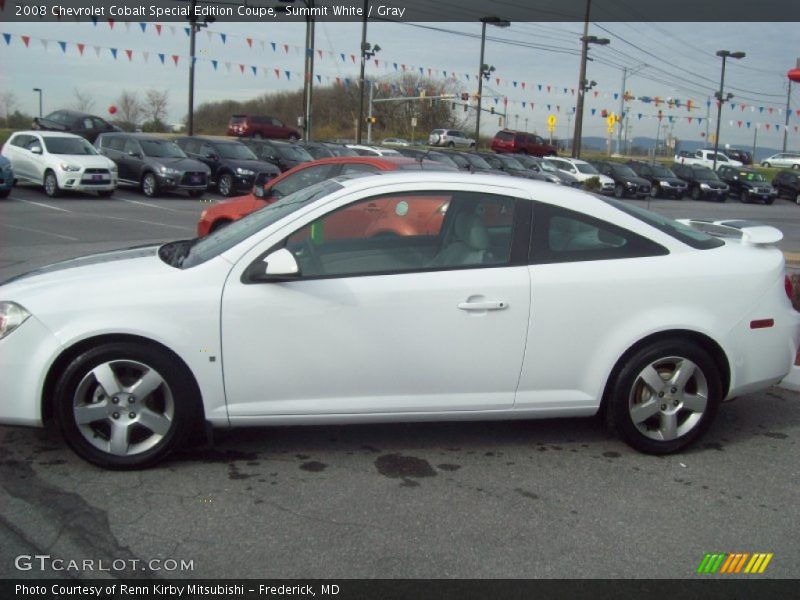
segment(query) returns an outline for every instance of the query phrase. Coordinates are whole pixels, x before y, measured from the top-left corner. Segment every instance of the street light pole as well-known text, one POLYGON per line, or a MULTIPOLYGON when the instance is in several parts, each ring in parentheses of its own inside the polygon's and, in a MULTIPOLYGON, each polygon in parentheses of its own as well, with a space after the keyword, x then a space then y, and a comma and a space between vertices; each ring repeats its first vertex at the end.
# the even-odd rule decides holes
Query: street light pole
POLYGON ((194 129, 194 117, 193 113, 194 99, 195 65, 196 33, 202 28, 206 27, 216 19, 212 16, 208 16, 204 18, 203 23, 198 23, 198 19, 195 11, 198 0, 191 0, 190 14, 187 18, 190 25, 190 44, 189 67, 188 115, 187 126, 188 135, 192 136, 194 129))
POLYGON ((43 92, 41 88, 33 88, 33 92, 38 92, 39 98, 39 118, 42 118, 43 114, 43 107, 42 94, 43 92))
MULTIPOLYGON (((782 151, 785 153, 787 150, 788 133, 789 123, 789 118, 791 111, 790 105, 791 99, 791 95, 792 81, 789 79, 788 84, 787 99, 785 117, 785 123, 783 141, 782 151)), ((800 59, 798 62, 800 63, 800 59)))
POLYGON ((584 34, 581 38, 582 46, 578 93, 578 97, 576 105, 575 125, 572 148, 572 158, 580 158, 585 94, 596 82, 589 82, 586 78, 586 65, 588 58, 588 50, 589 44, 606 45, 610 43, 610 39, 587 35, 588 31, 590 8, 591 0, 587 0, 587 4, 586 17, 584 25, 584 34))
MULTIPOLYGON (((306 36, 304 72, 304 140, 309 142, 312 138, 312 107, 314 64, 315 40, 315 21, 312 15, 306 16, 306 36)), ((313 10, 314 6, 314 0, 308 0, 307 7, 313 10)))
POLYGON ((723 97, 725 72, 726 66, 726 60, 728 57, 738 59, 744 58, 747 55, 743 52, 732 52, 725 50, 721 50, 715 53, 722 58, 720 90, 717 94, 718 108, 718 112, 714 145, 714 156, 712 170, 716 171, 717 163, 717 156, 719 144, 719 139, 721 120, 722 106, 725 101, 730 99, 734 96, 729 93, 727 97, 723 97))
POLYGON ((496 69, 487 65, 484 63, 485 49, 486 27, 488 23, 498 27, 508 27, 511 22, 492 16, 490 17, 484 17, 480 19, 482 26, 480 57, 478 76, 478 92, 476 118, 475 140, 477 148, 480 142, 480 124, 482 108, 482 92, 484 77, 488 80, 489 74, 496 69))

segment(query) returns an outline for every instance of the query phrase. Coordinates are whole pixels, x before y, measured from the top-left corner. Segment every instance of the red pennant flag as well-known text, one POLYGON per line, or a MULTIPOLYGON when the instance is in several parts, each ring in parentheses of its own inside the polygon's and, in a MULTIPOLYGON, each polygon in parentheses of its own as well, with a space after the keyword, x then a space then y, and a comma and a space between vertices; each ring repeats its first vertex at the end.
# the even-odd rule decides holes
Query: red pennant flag
POLYGON ((352 54, 350 56, 353 63, 355 64, 355 56, 356 55, 352 54))
POLYGON ((125 50, 125 52, 129 59, 129 61, 132 61, 132 57, 133 51, 131 50, 125 50))
POLYGON ((77 45, 80 55, 82 56, 84 52, 85 46, 85 44, 83 43, 79 43, 75 44, 77 45))
POLYGON ((253 42, 252 38, 248 38, 250 37, 246 38, 246 41, 249 47, 252 48, 252 42, 253 42))
POLYGON ((287 44, 283 44, 283 47, 286 54, 288 54, 289 50, 289 45, 287 44))
POLYGON ((374 59, 374 63, 377 68, 379 65, 379 59, 374 59))
POLYGON ((772 114, 774 109, 772 108, 774 107, 768 107, 768 111, 771 115, 772 114))
POLYGON ((113 30, 114 24, 115 23, 114 19, 108 19, 109 28, 113 30))
MULTIPOLYGON (((29 45, 30 40, 30 36, 24 35, 20 37, 27 48, 29 45)), ((800 114, 800 111, 798 111, 798 114, 800 114)))
POLYGON ((406 66, 405 64, 401 64, 402 70, 405 71, 406 71, 406 66))
POLYGON ((179 56, 177 55, 172 55, 172 59, 176 67, 178 66, 179 58, 179 56))
POLYGON ((274 71, 276 78, 280 79, 280 69, 276 68, 275 67, 274 71))
POLYGON ((239 68, 241 73, 243 74, 244 72, 245 65, 241 64, 239 64, 239 68))
POLYGON ((557 105, 556 108, 559 113, 560 111, 560 105, 557 105))
POLYGON ((525 90, 526 84, 524 81, 522 83, 521 81, 521 86, 523 90, 525 90))
POLYGON ((767 130, 771 129, 770 128, 770 124, 765 124, 767 130))
POLYGON ((551 90, 551 86, 549 84, 548 86, 546 86, 547 91, 549 94, 551 90))
POLYGON ((693 119, 692 117, 688 117, 687 120, 688 118, 688 123, 691 123, 693 119))
POLYGON ((595 98, 597 98, 599 94, 599 91, 595 90, 594 92, 593 90, 593 94, 595 98))
POLYGON ((739 120, 738 122, 737 120, 738 127, 741 128, 743 123, 743 121, 739 120))
POLYGON ((740 104, 741 111, 743 112, 745 110, 746 106, 745 104, 740 104))
POLYGON ((500 78, 496 78, 496 83, 499 87, 500 84, 500 80, 501 82, 500 78))
POLYGON ((319 56, 320 59, 324 58, 323 57, 323 51, 321 50, 317 50, 317 52, 319 56))
POLYGON ((160 24, 155 24, 155 27, 159 36, 161 35, 162 27, 162 25, 160 24))

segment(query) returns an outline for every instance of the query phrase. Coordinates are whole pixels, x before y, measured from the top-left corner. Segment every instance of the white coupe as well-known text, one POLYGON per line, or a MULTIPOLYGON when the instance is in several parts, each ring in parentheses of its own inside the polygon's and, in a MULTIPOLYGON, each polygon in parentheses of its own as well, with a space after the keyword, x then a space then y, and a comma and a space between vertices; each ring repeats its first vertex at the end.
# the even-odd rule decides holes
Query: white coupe
POLYGON ((513 419, 602 415, 625 442, 646 453, 668 453, 684 448, 709 428, 722 400, 780 383, 792 370, 800 333, 800 320, 787 295, 783 254, 772 246, 782 235, 776 228, 744 222, 676 222, 622 202, 547 183, 506 177, 423 172, 335 178, 296 192, 204 238, 117 251, 66 261, 16 278, 0 286, 0 378, 3 382, 0 423, 37 426, 54 417, 72 450, 93 464, 120 469, 145 467, 163 458, 203 421, 214 427, 473 419, 513 419), (380 220, 404 234, 381 235, 380 220))
POLYGON ((13 167, 16 179, 42 185, 46 194, 52 197, 58 196, 65 190, 86 192, 91 191, 96 192, 103 197, 111 196, 118 185, 118 170, 116 164, 108 158, 102 155, 84 138, 74 134, 50 131, 21 131, 13 134, 2 148, 2 155, 9 159, 13 167))

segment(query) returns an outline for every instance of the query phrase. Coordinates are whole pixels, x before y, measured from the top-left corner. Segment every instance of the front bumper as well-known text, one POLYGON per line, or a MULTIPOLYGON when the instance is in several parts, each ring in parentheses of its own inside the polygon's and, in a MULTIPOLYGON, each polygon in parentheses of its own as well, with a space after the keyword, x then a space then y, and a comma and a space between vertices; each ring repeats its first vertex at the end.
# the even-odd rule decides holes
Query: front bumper
POLYGON ((198 191, 205 191, 208 186, 208 176, 205 174, 198 174, 183 172, 176 175, 172 174, 157 174, 158 180, 159 188, 163 190, 198 191))
POLYGON ((57 177, 60 188, 64 190, 79 191, 106 191, 115 190, 118 185, 118 176, 117 172, 96 173, 88 173, 83 169, 80 171, 57 171, 57 177))
POLYGON ((12 425, 42 426, 42 392, 47 371, 62 348, 52 333, 32 315, 18 328, 0 341, 0 378, 3 382, 3 394, 0 403, 0 423, 12 425))

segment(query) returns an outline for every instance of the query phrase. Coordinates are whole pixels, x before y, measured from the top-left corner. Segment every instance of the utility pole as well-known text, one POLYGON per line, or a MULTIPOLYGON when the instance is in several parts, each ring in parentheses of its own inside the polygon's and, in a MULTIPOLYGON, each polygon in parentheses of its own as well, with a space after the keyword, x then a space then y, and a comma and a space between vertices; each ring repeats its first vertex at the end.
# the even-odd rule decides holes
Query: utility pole
MULTIPOLYGON (((306 18, 306 42, 305 47, 304 80, 304 140, 309 142, 312 138, 312 105, 313 87, 314 67, 315 37, 315 19, 310 13, 306 18)), ((314 0, 307 0, 306 6, 313 11, 314 5, 314 0)))
POLYGON ((707 100, 706 127, 705 136, 707 143, 709 139, 710 112, 710 110, 711 102, 710 97, 708 97, 707 100))
POLYGON ((190 44, 189 67, 189 83, 188 106, 188 126, 187 128, 189 137, 193 135, 194 123, 193 111, 194 101, 194 87, 195 65, 196 31, 197 33, 197 17, 195 16, 196 0, 192 0, 191 4, 189 20, 190 24, 190 44))
MULTIPOLYGON (((626 89, 627 67, 623 67, 622 83, 621 88, 619 109, 618 113, 621 119, 623 116, 624 111, 625 93, 626 89)), ((617 132, 616 150, 617 154, 621 154, 622 126, 619 126, 617 132)))
MULTIPOLYGON (((791 109, 790 103, 791 99, 791 94, 792 82, 790 79, 788 82, 787 101, 786 105, 785 124, 784 130, 782 151, 787 152, 788 131, 789 125, 789 120, 791 109)), ((797 61, 800 63, 800 60, 797 61)))
POLYGON ((373 94, 374 86, 372 82, 368 82, 369 88, 369 101, 368 108, 367 131, 367 144, 371 144, 372 123, 373 109, 373 94))
POLYGON ((367 38, 367 24, 369 8, 369 0, 364 0, 362 35, 360 50, 360 54, 359 99, 359 111, 356 132, 356 144, 362 144, 362 132, 364 117, 364 94, 366 53, 368 49, 366 38, 367 38))

